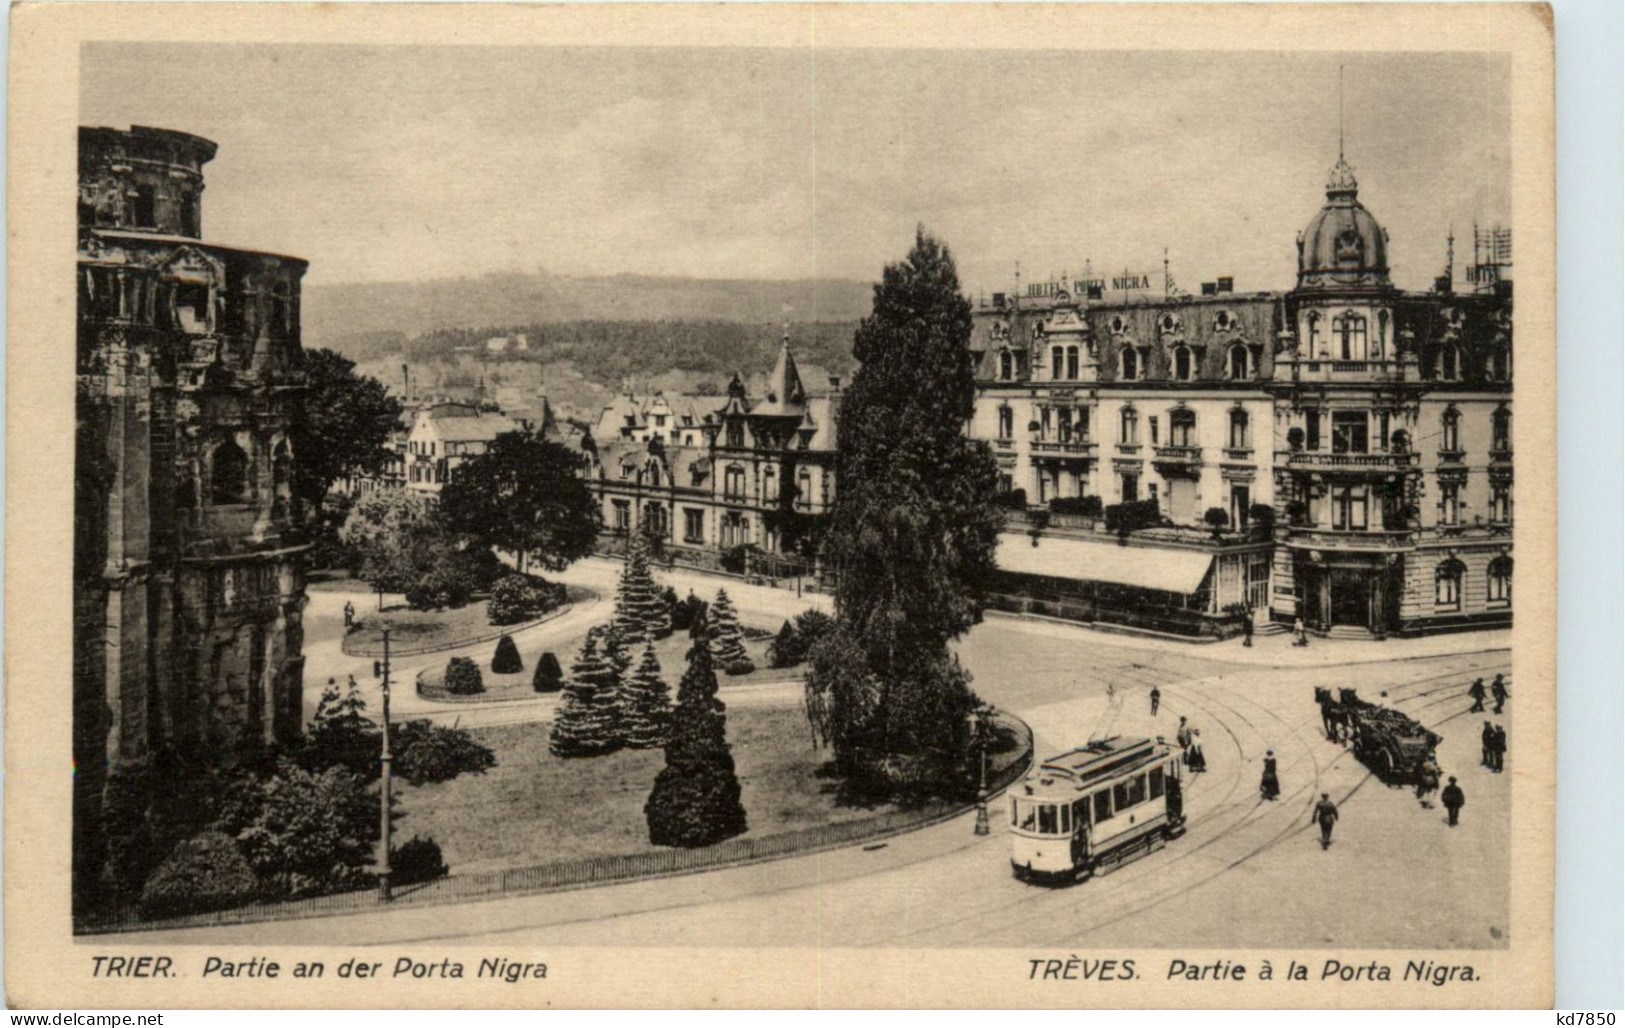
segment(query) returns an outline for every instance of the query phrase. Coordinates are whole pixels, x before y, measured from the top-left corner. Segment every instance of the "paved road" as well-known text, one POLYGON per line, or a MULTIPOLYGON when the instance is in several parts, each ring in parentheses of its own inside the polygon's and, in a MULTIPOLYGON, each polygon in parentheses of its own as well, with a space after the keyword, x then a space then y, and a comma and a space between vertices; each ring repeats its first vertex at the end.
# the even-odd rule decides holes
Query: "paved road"
MULTIPOLYGON (((1510 669, 1505 650, 1474 651, 1457 641, 1446 654, 1374 663, 1369 648, 1351 656, 1349 665, 1281 669, 1230 660, 1239 650, 1137 641, 1055 623, 996 618, 972 630, 958 649, 983 698, 1020 715, 1034 728, 1041 753, 1060 751, 1100 733, 1172 734, 1181 714, 1202 730, 1211 771, 1193 778, 1188 791, 1189 832, 1162 851, 1097 880, 1069 889, 1032 888, 1011 878, 1001 804, 995 803, 994 835, 977 839, 968 816, 870 848, 860 847, 706 874, 563 893, 287 923, 166 933, 172 941, 377 943, 443 939, 520 944, 810 946, 838 938, 841 945, 1073 947, 1087 945, 1482 947, 1503 944, 1507 918, 1508 777, 1476 767, 1478 719, 1466 715, 1465 687, 1473 677, 1510 669), (1315 684, 1358 686, 1365 698, 1399 707, 1440 728, 1443 770, 1461 776, 1469 808, 1459 828, 1446 828, 1442 812, 1371 778, 1344 748, 1323 738, 1311 693, 1315 684), (1309 813, 1323 790, 1344 811, 1333 846, 1322 853, 1309 813), (1274 804, 1260 801, 1256 785, 1267 748, 1278 756, 1284 793, 1274 804), (1161 715, 1152 720, 1147 697, 1153 683, 1163 692, 1161 715)), ((748 618, 770 626, 808 603, 783 590, 729 586, 748 618)), ((577 634, 603 612, 582 611, 520 643, 537 647, 553 633, 577 634)), ((603 588, 614 566, 586 561, 569 580, 603 588)), ((491 717, 545 717, 543 704, 492 705, 491 717)), ((763 686, 756 702, 796 702, 794 686, 763 686)), ((677 574, 677 589, 714 592, 715 581, 677 574)))

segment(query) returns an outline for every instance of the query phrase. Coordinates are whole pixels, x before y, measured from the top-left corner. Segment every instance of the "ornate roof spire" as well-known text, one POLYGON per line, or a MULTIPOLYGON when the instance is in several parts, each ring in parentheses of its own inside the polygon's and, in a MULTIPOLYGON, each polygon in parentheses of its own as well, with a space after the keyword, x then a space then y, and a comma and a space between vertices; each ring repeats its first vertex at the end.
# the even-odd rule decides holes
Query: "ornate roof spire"
POLYGON ((1343 197, 1354 198, 1358 187, 1353 169, 1345 160, 1344 103, 1343 66, 1339 66, 1339 155, 1336 163, 1329 172, 1326 188, 1328 199, 1343 197))

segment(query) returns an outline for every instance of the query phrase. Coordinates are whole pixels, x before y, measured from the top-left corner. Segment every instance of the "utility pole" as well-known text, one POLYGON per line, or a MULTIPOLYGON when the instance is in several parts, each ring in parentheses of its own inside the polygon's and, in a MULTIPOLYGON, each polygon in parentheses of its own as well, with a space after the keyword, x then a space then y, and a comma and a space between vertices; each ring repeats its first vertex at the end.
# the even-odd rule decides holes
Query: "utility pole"
POLYGON ((392 758, 390 738, 390 630, 387 626, 383 631, 384 650, 382 684, 382 723, 380 845, 378 864, 379 900, 386 903, 391 902, 391 810, 392 788, 392 758))

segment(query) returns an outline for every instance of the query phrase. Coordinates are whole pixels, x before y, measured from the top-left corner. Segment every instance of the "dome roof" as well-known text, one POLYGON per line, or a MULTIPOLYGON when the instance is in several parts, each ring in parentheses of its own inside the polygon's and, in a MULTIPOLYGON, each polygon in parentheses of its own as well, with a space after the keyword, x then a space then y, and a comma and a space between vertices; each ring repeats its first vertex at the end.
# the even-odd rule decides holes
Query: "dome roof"
POLYGON ((1379 287, 1388 285, 1387 233, 1357 200, 1357 183, 1351 167, 1340 157, 1328 176, 1325 206, 1316 214, 1299 238, 1299 288, 1379 287))

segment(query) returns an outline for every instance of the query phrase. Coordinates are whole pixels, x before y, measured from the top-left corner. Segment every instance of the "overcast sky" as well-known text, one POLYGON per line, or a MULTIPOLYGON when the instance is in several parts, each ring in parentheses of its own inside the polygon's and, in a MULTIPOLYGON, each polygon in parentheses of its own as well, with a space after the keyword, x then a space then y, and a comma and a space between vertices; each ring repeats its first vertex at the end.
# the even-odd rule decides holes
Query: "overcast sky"
POLYGON ((1471 252, 1471 226, 1509 220, 1508 64, 1500 55, 1409 55, 507 48, 89 44, 83 55, 81 113, 84 124, 157 126, 198 133, 221 144, 206 172, 205 235, 214 241, 296 254, 312 261, 308 283, 444 278, 506 270, 779 278, 829 276, 869 280, 905 253, 921 221, 951 246, 968 291, 1008 288, 1017 259, 1026 278, 1128 269, 1160 273, 1164 246, 1182 288, 1228 273, 1241 291, 1292 285, 1296 235, 1323 202, 1325 174, 1338 155, 1338 65, 1345 65, 1345 144, 1365 204, 1389 230, 1397 284, 1422 289, 1443 267, 1447 228, 1455 226, 1458 254, 1471 252))

